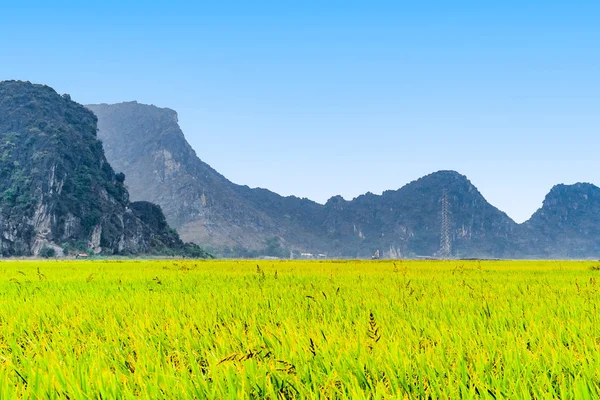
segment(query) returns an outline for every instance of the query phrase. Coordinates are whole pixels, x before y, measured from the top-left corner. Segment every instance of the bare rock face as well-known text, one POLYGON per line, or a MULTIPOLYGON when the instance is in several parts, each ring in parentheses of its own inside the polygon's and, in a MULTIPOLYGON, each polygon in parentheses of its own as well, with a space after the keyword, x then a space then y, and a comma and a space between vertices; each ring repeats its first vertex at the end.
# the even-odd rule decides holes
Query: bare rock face
POLYGON ((233 250, 242 251, 236 255, 246 255, 243 250, 254 250, 262 248, 267 240, 274 237, 280 238, 288 248, 316 248, 321 246, 320 239, 298 222, 300 209, 312 210, 306 216, 311 216, 323 207, 306 199, 289 198, 285 199, 272 192, 235 185, 198 158, 195 152, 187 142, 177 122, 177 114, 173 110, 131 102, 114 105, 101 104, 86 106, 98 116, 99 136, 104 144, 107 157, 113 166, 127 175, 126 183, 133 200, 144 200, 161 205, 169 224, 176 228, 183 239, 208 246, 221 252, 233 250))
POLYGON ((184 247, 176 234, 166 224, 158 229, 151 228, 144 215, 136 214, 121 176, 116 175, 104 155, 102 144, 96 136, 97 120, 93 113, 71 100, 69 96, 60 96, 51 88, 26 82, 8 81, 0 83, 0 227, 1 252, 3 256, 36 255, 45 247, 55 249, 54 254, 61 255, 64 248, 83 248, 106 254, 129 254, 148 253, 184 247))

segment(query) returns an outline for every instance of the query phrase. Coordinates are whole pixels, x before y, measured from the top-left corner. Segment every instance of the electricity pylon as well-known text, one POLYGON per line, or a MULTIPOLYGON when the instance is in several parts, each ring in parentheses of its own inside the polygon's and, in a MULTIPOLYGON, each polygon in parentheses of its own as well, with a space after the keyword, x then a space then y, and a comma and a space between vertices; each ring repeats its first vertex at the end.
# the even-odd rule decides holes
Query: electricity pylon
POLYGON ((451 248, 450 225, 449 209, 448 198, 448 194, 445 188, 442 195, 441 227, 440 246, 440 256, 442 259, 446 259, 450 258, 451 254, 451 248))

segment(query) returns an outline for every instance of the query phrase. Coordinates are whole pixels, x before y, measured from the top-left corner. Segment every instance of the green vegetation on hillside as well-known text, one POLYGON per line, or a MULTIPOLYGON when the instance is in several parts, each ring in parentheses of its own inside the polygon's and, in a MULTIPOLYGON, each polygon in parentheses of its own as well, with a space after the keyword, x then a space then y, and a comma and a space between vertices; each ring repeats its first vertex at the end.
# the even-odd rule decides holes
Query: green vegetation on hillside
POLYGON ((202 251, 196 246, 183 244, 176 232, 169 228, 159 207, 152 209, 151 215, 141 209, 148 210, 152 207, 130 203, 123 172, 116 174, 105 157, 102 143, 97 137, 97 117, 85 107, 72 101, 68 95, 59 96, 51 87, 16 81, 5 81, 0 83, 0 247, 2 256, 35 255, 44 250, 44 255, 49 256, 48 249, 71 251, 84 248, 105 254, 175 254, 184 256, 188 250, 195 255, 202 256, 202 251))
POLYGON ((0 207, 16 219, 26 216, 31 217, 40 197, 50 190, 56 182, 60 182, 60 193, 52 192, 46 194, 58 214, 72 213, 81 219, 85 233, 90 233, 92 228, 99 223, 102 215, 102 204, 97 192, 104 190, 111 196, 120 200, 128 198, 123 184, 118 182, 110 165, 105 161, 102 144, 96 137, 96 117, 81 106, 73 102, 66 96, 59 96, 49 87, 18 82, 2 82, 0 89, 0 187, 2 194, 0 207))

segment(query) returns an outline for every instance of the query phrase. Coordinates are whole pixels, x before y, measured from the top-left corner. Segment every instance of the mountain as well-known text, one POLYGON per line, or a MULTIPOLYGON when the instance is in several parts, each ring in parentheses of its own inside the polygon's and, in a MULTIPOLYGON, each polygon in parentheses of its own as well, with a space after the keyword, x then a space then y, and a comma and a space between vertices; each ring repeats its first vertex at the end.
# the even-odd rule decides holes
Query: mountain
POLYGON ((325 222, 327 235, 334 238, 340 252, 347 252, 349 242, 356 251, 358 256, 376 248, 388 251, 392 256, 395 250, 409 256, 436 256, 440 248, 441 217, 441 199, 445 190, 448 198, 450 234, 454 255, 468 257, 513 257, 512 240, 518 234, 518 225, 505 214, 489 204, 465 176, 453 171, 439 171, 414 181, 395 191, 386 191, 380 196, 368 193, 350 201, 345 201, 340 197, 330 199, 326 204, 327 216, 325 222))
POLYGON ((65 250, 75 252, 88 249, 105 254, 176 253, 192 252, 199 256, 205 255, 197 246, 185 245, 167 224, 160 207, 146 202, 130 202, 128 192, 124 185, 124 174, 116 174, 105 158, 102 144, 97 137, 97 119, 94 114, 65 95, 61 96, 50 87, 17 81, 5 81, 0 83, 0 230, 1 252, 3 256, 36 255, 48 250, 60 254, 65 250))
MULTIPOLYGON (((115 105, 100 104, 86 106, 98 116, 99 137, 103 141, 107 158, 116 169, 125 173, 132 199, 149 201, 161 205, 169 223, 177 229, 183 239, 209 246, 220 253, 242 256, 253 255, 252 251, 263 249, 274 238, 281 238, 286 247, 321 248, 319 238, 305 226, 306 220, 320 213, 323 206, 308 200, 292 197, 284 198, 265 189, 252 189, 234 184, 198 158, 195 152, 187 142, 177 122, 177 113, 169 109, 129 102, 115 105)), ((280 248, 278 255, 283 255, 280 248)))
POLYGON ((523 224, 523 229, 532 242, 529 248, 535 249, 535 253, 525 256, 560 259, 600 257, 600 188, 588 183, 579 183, 572 185, 558 185, 554 186, 544 200, 541 208, 533 214, 531 218, 523 224))
POLYGON ((167 219, 185 239, 203 245, 208 245, 218 253, 225 256, 286 255, 291 251, 295 253, 324 253, 331 257, 370 257, 377 249, 386 257, 434 257, 439 255, 441 226, 441 202, 443 191, 447 192, 449 228, 453 257, 508 258, 600 258, 600 189, 590 184, 558 185, 547 195, 542 207, 526 223, 518 224, 488 202, 466 177, 454 171, 438 171, 410 183, 397 190, 386 191, 381 195, 367 193, 349 201, 335 195, 323 205, 295 197, 283 197, 265 189, 254 189, 232 183, 198 158, 178 125, 176 111, 131 102, 110 105, 104 104, 87 106, 98 116, 99 137, 103 140, 108 160, 128 177, 126 183, 134 199, 155 202, 163 208, 167 219))
POLYGON ((440 248, 441 200, 443 189, 448 191, 450 218, 450 231, 453 241, 454 254, 467 257, 514 257, 511 239, 520 235, 519 226, 505 214, 489 204, 466 177, 451 171, 442 171, 426 176, 395 191, 387 191, 380 196, 368 193, 348 202, 339 196, 331 199, 324 205, 295 197, 284 197, 264 189, 253 189, 232 183, 198 158, 187 142, 177 122, 177 114, 173 110, 131 102, 113 105, 103 104, 86 106, 98 116, 99 136, 104 144, 107 157, 113 166, 126 174, 128 187, 133 199, 155 202, 162 207, 168 220, 186 240, 209 246, 221 255, 248 256, 281 244, 280 249, 269 254, 285 255, 290 250, 297 252, 325 253, 329 256, 370 257, 378 248, 389 255, 434 256, 440 248))

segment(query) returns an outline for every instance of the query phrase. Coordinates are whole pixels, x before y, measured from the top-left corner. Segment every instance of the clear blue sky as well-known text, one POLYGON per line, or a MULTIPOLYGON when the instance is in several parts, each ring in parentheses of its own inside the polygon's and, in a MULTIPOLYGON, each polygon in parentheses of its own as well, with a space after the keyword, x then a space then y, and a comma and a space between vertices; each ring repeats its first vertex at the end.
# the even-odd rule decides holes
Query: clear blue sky
POLYGON ((468 176, 490 202, 518 221, 526 220, 539 206, 553 184, 583 181, 600 184, 600 1, 407 2, 397 1, 193 2, 57 1, 2 4, 0 12, 0 79, 20 79, 48 85, 82 103, 136 101, 177 109, 185 135, 201 158, 234 182, 268 188, 285 195, 292 194, 322 202, 336 193, 350 199, 362 193, 395 189, 420 176, 441 169, 454 169, 468 176))

